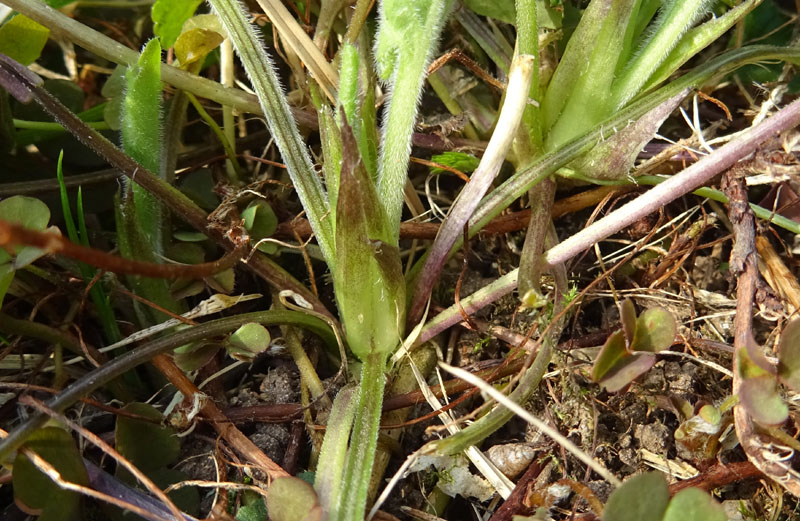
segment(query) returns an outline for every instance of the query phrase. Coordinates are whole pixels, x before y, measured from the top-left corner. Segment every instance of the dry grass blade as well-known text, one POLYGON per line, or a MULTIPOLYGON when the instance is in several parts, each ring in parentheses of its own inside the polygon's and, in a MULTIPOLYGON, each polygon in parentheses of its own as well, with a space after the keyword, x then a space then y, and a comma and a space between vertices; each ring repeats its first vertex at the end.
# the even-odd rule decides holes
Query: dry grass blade
POLYGON ((258 0, 258 3, 286 43, 300 58, 305 64, 327 96, 332 102, 336 103, 337 97, 338 74, 331 66, 319 49, 300 26, 296 20, 283 5, 279 0, 258 0))
POLYGON ((535 417, 522 407, 511 400, 486 382, 465 370, 442 363, 439 364, 442 368, 453 375, 478 387, 501 405, 509 409, 551 438, 588 466, 607 481, 617 488, 622 482, 604 466, 592 458, 567 438, 544 422, 535 417))

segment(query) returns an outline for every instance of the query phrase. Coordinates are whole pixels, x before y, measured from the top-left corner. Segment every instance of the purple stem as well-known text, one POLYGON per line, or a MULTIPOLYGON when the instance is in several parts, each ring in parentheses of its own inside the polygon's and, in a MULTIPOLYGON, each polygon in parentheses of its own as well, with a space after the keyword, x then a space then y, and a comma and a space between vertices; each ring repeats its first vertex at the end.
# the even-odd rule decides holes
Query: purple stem
POLYGON ((800 124, 800 100, 796 100, 737 139, 731 141, 719 149, 628 203, 552 248, 545 255, 545 269, 570 259, 600 241, 652 213, 681 196, 696 189, 743 158, 754 152, 761 143, 780 132, 794 127, 800 124))
MULTIPOLYGON (((544 254, 545 269, 572 258, 593 245, 681 196, 692 191, 755 151, 758 146, 772 136, 800 125, 800 99, 798 99, 735 140, 731 141, 710 155, 706 156, 676 175, 552 248, 544 254)), ((507 274, 469 296, 460 300, 462 307, 468 314, 473 313, 513 291, 517 285, 518 269, 507 274)), ((458 307, 454 305, 441 312, 427 323, 420 333, 417 344, 424 342, 462 320, 458 307)))

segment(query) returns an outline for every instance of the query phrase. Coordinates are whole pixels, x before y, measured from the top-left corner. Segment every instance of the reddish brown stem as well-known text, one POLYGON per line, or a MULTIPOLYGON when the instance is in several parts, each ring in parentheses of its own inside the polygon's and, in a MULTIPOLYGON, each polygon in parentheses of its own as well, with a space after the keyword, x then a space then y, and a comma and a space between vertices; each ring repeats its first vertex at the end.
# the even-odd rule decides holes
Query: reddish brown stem
POLYGON ((119 274, 131 274, 159 278, 202 278, 211 276, 231 267, 242 258, 248 242, 243 238, 235 239, 236 247, 231 251, 216 261, 194 265, 158 264, 123 258, 95 249, 75 244, 58 234, 35 231, 7 221, 0 220, 0 246, 7 248, 18 246, 30 246, 42 249, 49 253, 57 254, 77 260, 101 269, 119 274))

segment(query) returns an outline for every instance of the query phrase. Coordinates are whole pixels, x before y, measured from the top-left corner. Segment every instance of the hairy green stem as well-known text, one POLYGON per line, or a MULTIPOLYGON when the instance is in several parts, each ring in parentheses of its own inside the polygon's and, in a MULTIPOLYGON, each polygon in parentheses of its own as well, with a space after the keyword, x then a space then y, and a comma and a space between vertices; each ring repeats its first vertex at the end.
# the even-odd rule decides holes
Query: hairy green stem
POLYGON ((375 457, 383 396, 386 380, 385 372, 386 360, 386 353, 371 353, 366 356, 363 364, 355 419, 342 488, 344 492, 340 505, 340 509, 332 514, 331 521, 350 521, 364 519, 369 483, 375 457))
POLYGON ((220 18, 232 41, 256 92, 270 129, 316 237, 325 258, 331 266, 335 265, 335 253, 331 223, 324 218, 328 212, 328 202, 322 183, 316 174, 307 148, 300 135, 283 91, 280 85, 272 62, 236 0, 208 0, 220 18))
POLYGON ((432 0, 428 2, 391 0, 381 3, 379 31, 376 40, 376 58, 379 76, 390 81, 390 96, 385 111, 378 167, 378 195, 386 213, 391 231, 390 244, 397 245, 403 205, 403 195, 411 149, 411 139, 416 121, 419 100, 426 74, 425 69, 436 45, 450 1, 446 0, 432 0))

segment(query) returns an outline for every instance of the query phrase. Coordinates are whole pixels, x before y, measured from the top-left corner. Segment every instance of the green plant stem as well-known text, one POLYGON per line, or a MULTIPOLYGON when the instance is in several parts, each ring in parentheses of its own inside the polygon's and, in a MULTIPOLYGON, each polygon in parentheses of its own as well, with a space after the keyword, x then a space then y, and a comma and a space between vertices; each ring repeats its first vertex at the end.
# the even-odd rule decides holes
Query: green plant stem
POLYGON ((385 110, 378 166, 378 196, 384 208, 392 236, 388 242, 397 246, 403 206, 403 195, 411 149, 411 139, 416 121, 420 93, 424 84, 426 67, 437 43, 450 0, 431 0, 426 7, 425 20, 407 21, 404 17, 411 16, 416 7, 408 7, 406 12, 399 1, 381 3, 381 24, 377 37, 376 57, 379 67, 379 72, 385 80, 390 73, 390 98, 385 110), (410 25, 423 23, 418 27, 410 25))
MULTIPOLYGON (((539 71, 540 67, 538 25, 535 0, 516 0, 516 11, 518 32, 517 37, 517 53, 531 55, 534 59, 532 70, 531 84, 529 97, 534 100, 541 101, 541 92, 539 78, 539 71)), ((525 108, 522 121, 527 131, 530 144, 534 152, 541 151, 542 141, 542 132, 539 107, 528 104, 525 108)))
MULTIPOLYGON (((18 119, 13 119, 13 123, 16 128, 23 129, 30 129, 52 131, 65 132, 65 129, 60 124, 53 122, 46 122, 22 120, 18 119)), ((97 130, 106 130, 110 128, 108 124, 104 121, 100 121, 96 122, 86 122, 86 125, 97 130)))
POLYGON ((212 130, 219 140, 224 149, 229 162, 233 169, 232 175, 229 176, 229 181, 235 186, 240 185, 242 176, 241 168, 237 159, 235 151, 231 143, 226 135, 216 122, 202 106, 202 105, 194 95, 188 92, 184 92, 188 99, 200 116, 212 130))
POLYGON ((342 389, 335 397, 328 421, 316 472, 314 487, 318 494, 321 506, 333 519, 340 508, 343 489, 342 482, 346 464, 347 448, 356 409, 355 387, 350 386, 342 389))
MULTIPOLYGON (((234 156, 226 161, 226 169, 229 179, 233 180, 237 180, 242 178, 241 168, 235 154, 236 127, 233 109, 229 106, 222 106, 223 134, 229 144, 230 152, 229 156, 234 156)), ((225 86, 231 88, 235 85, 235 72, 233 43, 227 38, 220 44, 220 81, 225 86)))
MULTIPOLYGON (((80 341, 76 338, 55 328, 36 322, 28 320, 16 319, 4 313, 0 312, 0 330, 5 335, 17 335, 41 340, 49 344, 59 344, 79 356, 85 356, 86 353, 82 347, 80 341)), ((90 352, 91 356, 100 362, 106 361, 105 355, 93 349, 90 352)))
POLYGON ((371 353, 366 356, 363 364, 355 419, 342 487, 344 491, 339 510, 331 513, 331 521, 351 521, 363 519, 365 514, 368 489, 375 456, 384 390, 386 381, 385 373, 386 353, 371 353))
POLYGON ((312 401, 321 400, 321 405, 329 407, 331 403, 325 392, 325 388, 308 356, 303 347, 297 332, 293 327, 288 326, 283 328, 287 348, 295 363, 300 373, 302 383, 310 390, 312 401))
MULTIPOLYGON (((189 343, 228 333, 247 323, 252 322, 268 325, 289 324, 307 328, 321 336, 327 343, 336 342, 327 325, 322 320, 299 312, 271 310, 234 316, 207 322, 179 331, 144 344, 129 352, 99 367, 73 383, 52 399, 47 402, 48 407, 60 413, 80 399, 124 373, 146 362, 155 356, 189 343)), ((45 424, 49 416, 40 413, 31 417, 9 433, 7 437, 0 441, 0 461, 5 461, 13 450, 17 449, 32 432, 45 424)), ((17 320, 0 313, 0 329, 8 331, 5 326, 20 326, 17 320)), ((31 330, 42 334, 51 334, 41 328, 31 330)))
MULTIPOLYGON (((800 224, 771 210, 750 202, 750 207, 756 216, 761 219, 771 223, 795 234, 800 234, 800 224)), ((707 187, 702 187, 691 192, 697 196, 704 197, 725 204, 729 202, 728 197, 721 191, 707 187)), ((666 181, 670 178, 652 175, 646 175, 635 178, 636 184, 655 186, 666 181)))
POLYGON ((540 293, 540 283, 541 267, 538 261, 544 250, 546 235, 552 224, 551 212, 553 206, 556 188, 556 181, 549 177, 529 191, 531 213, 523 247, 523 251, 520 257, 518 283, 520 298, 533 297, 539 301, 540 293))
POLYGON ((366 22, 370 9, 373 3, 372 0, 357 0, 357 2, 348 26, 347 32, 345 34, 345 41, 351 44, 355 45, 363 27, 366 22))
POLYGON ((325 219, 328 209, 327 197, 321 182, 315 173, 311 159, 306 146, 300 135, 271 61, 246 18, 238 2, 234 0, 209 0, 223 23, 252 82, 272 134, 280 151, 296 191, 305 210, 322 252, 329 265, 335 266, 334 245, 330 221, 325 219))

